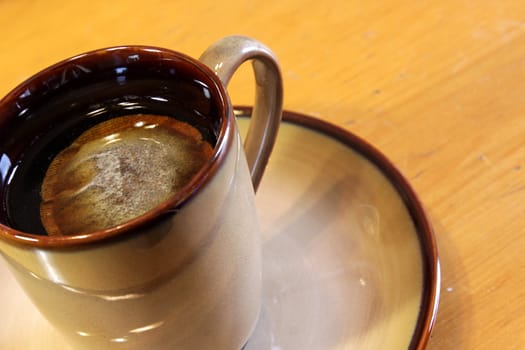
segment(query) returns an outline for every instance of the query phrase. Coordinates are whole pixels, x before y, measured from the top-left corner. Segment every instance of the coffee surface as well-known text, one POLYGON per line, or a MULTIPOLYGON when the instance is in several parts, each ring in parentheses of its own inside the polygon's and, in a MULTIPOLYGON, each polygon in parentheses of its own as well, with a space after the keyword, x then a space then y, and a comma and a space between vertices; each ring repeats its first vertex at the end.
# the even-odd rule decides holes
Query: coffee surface
POLYGON ((188 124, 166 116, 148 115, 131 115, 111 119, 95 126, 80 135, 72 144, 57 155, 51 163, 45 175, 41 190, 42 202, 40 208, 40 213, 42 224, 49 235, 61 235, 84 234, 113 227, 122 224, 147 212, 181 190, 211 157, 213 151, 211 145, 203 140, 198 130, 188 124))

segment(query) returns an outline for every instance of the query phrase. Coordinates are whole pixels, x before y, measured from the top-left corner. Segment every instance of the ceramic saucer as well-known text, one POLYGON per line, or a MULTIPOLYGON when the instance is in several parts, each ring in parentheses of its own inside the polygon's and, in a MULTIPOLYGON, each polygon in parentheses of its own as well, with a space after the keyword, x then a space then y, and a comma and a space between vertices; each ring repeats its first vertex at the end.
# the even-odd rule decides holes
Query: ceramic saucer
MULTIPOLYGON (((435 241, 427 218, 417 197, 407 182, 391 163, 373 147, 350 133, 320 120, 286 111, 279 136, 257 195, 263 241, 264 275, 263 306, 258 324, 245 350, 423 349, 426 345, 436 316, 439 293, 439 266, 435 241)), ((4 261, 0 259, 0 308, 2 315, 0 326, 0 348, 19 349, 69 349, 58 334, 35 309, 11 276, 4 261)), ((240 129, 246 131, 251 108, 236 109, 240 129)))
MULTIPOLYGON (((420 349, 425 347, 436 315, 439 292, 439 265, 433 233, 419 200, 405 179, 383 155, 366 142, 343 130, 320 120, 286 111, 277 142, 256 197, 263 234, 264 292, 262 315, 246 350, 420 349)), ((250 115, 250 108, 238 108, 238 116, 250 115)), ((246 130, 248 122, 239 117, 239 129, 246 130)))

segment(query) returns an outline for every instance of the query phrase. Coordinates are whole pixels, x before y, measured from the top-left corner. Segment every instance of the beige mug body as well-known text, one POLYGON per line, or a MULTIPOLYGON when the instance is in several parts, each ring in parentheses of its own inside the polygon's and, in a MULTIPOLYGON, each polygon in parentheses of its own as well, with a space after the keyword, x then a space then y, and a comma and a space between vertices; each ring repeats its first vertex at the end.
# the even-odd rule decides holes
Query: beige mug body
MULTIPOLYGON (((221 119, 217 123, 218 138, 213 157, 182 191, 146 214, 120 226, 99 232, 62 237, 41 236, 19 231, 4 222, 0 223, 0 251, 18 282, 44 316, 65 336, 75 349, 240 349, 246 342, 257 321, 261 299, 261 260, 258 221, 253 194, 260 180, 277 132, 282 106, 282 87, 278 65, 272 53, 256 41, 242 37, 229 37, 217 42, 201 58, 212 70, 198 61, 164 49, 139 47, 131 47, 146 56, 148 51, 158 50, 159 59, 178 55, 214 85, 213 95, 221 119), (253 59, 257 85, 257 109, 249 135, 243 144, 237 129, 233 112, 225 87, 236 68, 247 59, 253 59)), ((14 90, 0 104, 0 129, 16 125, 5 122, 6 105, 21 97, 25 89, 46 77, 48 69, 14 90)), ((130 48, 122 47, 101 50, 76 57, 54 66, 55 72, 87 56, 106 55, 130 48)), ((5 170, 2 181, 8 181, 5 170)))

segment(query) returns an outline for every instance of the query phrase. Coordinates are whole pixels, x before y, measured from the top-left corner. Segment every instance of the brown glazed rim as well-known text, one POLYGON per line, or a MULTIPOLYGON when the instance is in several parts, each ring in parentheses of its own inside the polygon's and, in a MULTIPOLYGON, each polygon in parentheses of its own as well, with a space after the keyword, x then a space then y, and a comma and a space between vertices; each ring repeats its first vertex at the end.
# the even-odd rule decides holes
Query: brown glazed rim
MULTIPOLYGON (((408 181, 391 161, 377 149, 366 141, 344 129, 328 122, 296 112, 283 111, 283 121, 307 128, 326 135, 352 148, 375 165, 388 179, 396 189, 408 210, 416 228, 421 248, 423 266, 423 287, 419 315, 409 347, 412 350, 421 350, 426 348, 434 325, 436 320, 439 301, 440 285, 441 280, 439 259, 434 232, 422 203, 408 181)), ((252 107, 240 106, 234 108, 236 116, 251 116, 252 107)))
POLYGON ((211 158, 182 190, 143 215, 115 227, 90 233, 66 236, 49 236, 32 234, 20 231, 0 223, 0 238, 19 245, 52 249, 73 248, 90 243, 96 243, 110 239, 116 239, 126 237, 135 233, 139 229, 179 210, 186 203, 193 198, 195 194, 213 178, 233 144, 234 136, 234 118, 232 108, 226 90, 217 75, 203 63, 184 54, 167 49, 153 46, 125 45, 94 50, 66 59, 48 67, 23 82, 0 100, 2 102, 11 100, 30 84, 38 77, 47 74, 61 66, 86 56, 102 55, 117 50, 126 50, 148 54, 156 52, 187 62, 206 76, 213 83, 213 87, 219 92, 217 99, 218 108, 222 118, 219 135, 211 158))

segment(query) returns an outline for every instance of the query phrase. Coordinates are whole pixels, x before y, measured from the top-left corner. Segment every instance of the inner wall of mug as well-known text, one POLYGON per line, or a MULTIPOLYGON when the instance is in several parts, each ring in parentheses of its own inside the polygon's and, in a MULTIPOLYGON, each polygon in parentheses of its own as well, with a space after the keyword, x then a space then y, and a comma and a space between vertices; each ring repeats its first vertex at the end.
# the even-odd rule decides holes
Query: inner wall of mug
MULTIPOLYGON (((0 223, 17 231, 40 235, 46 235, 39 218, 40 187, 47 168, 55 155, 68 146, 82 133, 100 122, 123 115, 146 114, 164 115, 188 122, 200 131, 204 139, 214 146, 215 151, 212 161, 217 161, 221 134, 225 130, 229 111, 223 88, 213 73, 198 62, 184 55, 167 50, 148 47, 116 47, 83 54, 57 64, 36 75, 15 89, 0 102, 0 223)), ((179 205, 190 193, 184 190, 168 200, 171 208, 179 205)), ((196 176, 192 183, 204 181, 205 171, 201 170, 196 176)))

